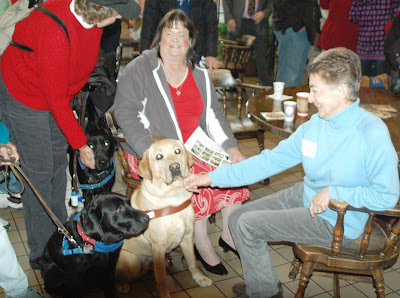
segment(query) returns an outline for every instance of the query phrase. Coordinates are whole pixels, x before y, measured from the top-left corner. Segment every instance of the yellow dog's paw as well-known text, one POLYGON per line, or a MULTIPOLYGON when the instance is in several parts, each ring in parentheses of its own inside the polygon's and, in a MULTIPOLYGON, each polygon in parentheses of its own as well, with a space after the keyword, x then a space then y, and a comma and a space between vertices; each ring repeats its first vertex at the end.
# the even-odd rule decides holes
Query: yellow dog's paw
POLYGON ((213 284, 212 280, 211 280, 204 275, 202 274, 197 275, 199 276, 193 277, 193 278, 200 287, 207 287, 212 285, 213 284))

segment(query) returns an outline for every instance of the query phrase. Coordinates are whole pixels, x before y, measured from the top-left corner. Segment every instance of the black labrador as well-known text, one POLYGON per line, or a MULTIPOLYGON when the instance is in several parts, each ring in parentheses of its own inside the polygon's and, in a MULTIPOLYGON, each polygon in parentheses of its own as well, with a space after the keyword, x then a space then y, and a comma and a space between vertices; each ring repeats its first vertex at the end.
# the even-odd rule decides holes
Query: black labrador
POLYGON ((76 193, 79 191, 75 189, 77 187, 82 190, 83 197, 85 201, 91 200, 94 195, 101 193, 105 191, 110 191, 115 181, 115 173, 116 167, 113 156, 116 146, 116 141, 109 130, 96 130, 87 134, 87 145, 93 150, 95 159, 95 169, 91 169, 87 167, 81 162, 79 157, 77 157, 74 162, 74 157, 70 154, 70 170, 72 178, 72 186, 76 193), (74 183, 74 179, 76 179, 77 184, 74 183))
POLYGON ((99 195, 85 205, 81 212, 74 216, 64 225, 76 241, 79 248, 72 244, 62 234, 57 231, 52 235, 47 244, 42 258, 41 273, 44 280, 45 288, 48 293, 68 297, 79 297, 86 288, 96 286, 103 288, 106 297, 115 297, 114 280, 115 267, 124 238, 131 237, 140 233, 148 227, 149 217, 143 212, 131 207, 129 199, 119 194, 108 192, 99 195))

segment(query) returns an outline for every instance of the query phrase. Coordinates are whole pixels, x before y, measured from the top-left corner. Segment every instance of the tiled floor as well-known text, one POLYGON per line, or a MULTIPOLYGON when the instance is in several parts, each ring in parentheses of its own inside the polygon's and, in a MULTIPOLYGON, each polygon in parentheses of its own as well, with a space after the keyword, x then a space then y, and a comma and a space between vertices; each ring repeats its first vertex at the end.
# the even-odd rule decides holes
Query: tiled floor
MULTIPOLYGON (((232 252, 224 253, 218 245, 222 224, 221 214, 217 213, 217 219, 216 224, 209 225, 209 235, 217 253, 230 274, 223 276, 215 275, 207 271, 198 263, 201 270, 214 282, 211 287, 203 288, 198 287, 192 279, 188 270, 182 263, 179 255, 173 252, 174 268, 168 268, 168 287, 172 297, 235 297, 231 291, 232 285, 243 280, 240 261, 232 252)), ((21 265, 29 278, 29 285, 45 293, 40 271, 30 269, 27 254, 28 250, 26 233, 22 210, 8 209, 0 209, 0 216, 10 222, 12 226, 9 232, 9 237, 13 245, 21 265)), ((293 256, 291 247, 286 245, 270 245, 270 252, 275 268, 284 287, 284 297, 293 297, 298 285, 298 280, 290 281, 288 275, 290 266, 293 256)), ((301 180, 304 174, 301 166, 298 166, 271 178, 268 186, 258 183, 250 186, 253 201, 262 197, 288 187, 301 180)), ((133 284, 131 292, 119 297, 153 297, 157 296, 156 288, 153 274, 150 272, 133 284)), ((313 276, 306 292, 306 297, 333 297, 333 286, 331 278, 313 276)), ((370 284, 341 281, 341 297, 376 297, 373 288, 370 284)), ((385 272, 385 290, 387 297, 400 297, 400 260, 393 267, 385 272)), ((240 150, 248 157, 259 153, 258 144, 256 139, 239 141, 240 150)), ((121 177, 121 167, 117 163, 116 180, 113 191, 124 193, 125 187, 121 177)), ((273 149, 282 139, 266 132, 265 137, 265 149, 273 149)), ((84 297, 104 297, 99 291, 93 290, 84 297)), ((5 296, 0 287, 0 298, 5 296)))

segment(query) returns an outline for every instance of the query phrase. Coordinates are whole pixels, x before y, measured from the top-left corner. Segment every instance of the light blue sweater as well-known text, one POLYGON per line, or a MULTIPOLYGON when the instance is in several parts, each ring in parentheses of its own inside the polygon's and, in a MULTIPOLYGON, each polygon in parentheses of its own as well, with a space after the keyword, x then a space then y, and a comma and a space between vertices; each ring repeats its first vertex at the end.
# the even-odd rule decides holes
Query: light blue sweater
MULTIPOLYGON (((381 119, 359 107, 359 99, 345 110, 326 119, 320 118, 317 114, 312 116, 310 120, 299 127, 288 139, 281 141, 277 147, 272 150, 264 150, 258 155, 234 165, 219 167, 213 172, 209 173, 212 181, 212 186, 231 187, 252 184, 302 163, 305 172, 303 200, 305 208, 309 208, 311 199, 325 187, 329 185, 329 197, 344 201, 355 207, 366 207, 372 210, 386 210, 394 207, 399 199, 399 190, 398 159, 387 128, 381 119)), ((344 220, 344 235, 351 239, 358 238, 362 233, 368 214, 354 211, 347 211, 344 220)), ((335 226, 337 213, 329 209, 319 215, 335 226)))

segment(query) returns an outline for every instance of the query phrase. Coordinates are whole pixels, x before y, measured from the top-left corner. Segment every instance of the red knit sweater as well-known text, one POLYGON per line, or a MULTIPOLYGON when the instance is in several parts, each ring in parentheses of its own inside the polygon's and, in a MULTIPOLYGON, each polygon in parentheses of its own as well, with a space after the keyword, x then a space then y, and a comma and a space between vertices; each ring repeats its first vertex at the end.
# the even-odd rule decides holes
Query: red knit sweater
POLYGON ((34 53, 25 52, 12 46, 8 47, 2 56, 0 68, 3 79, 11 95, 21 103, 33 109, 40 110, 47 110, 51 112, 70 145, 75 149, 82 147, 87 141, 85 134, 76 119, 70 106, 73 95, 79 91, 87 81, 96 64, 98 55, 102 30, 96 27, 85 29, 78 21, 69 9, 71 1, 61 0, 48 0, 43 5, 57 15, 66 24, 71 42, 69 44, 65 33, 59 25, 49 17, 38 11, 34 10, 29 17, 17 23, 12 39, 33 49, 34 53))

